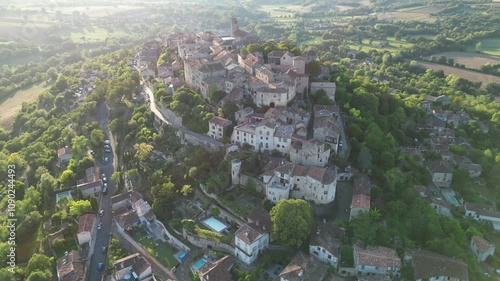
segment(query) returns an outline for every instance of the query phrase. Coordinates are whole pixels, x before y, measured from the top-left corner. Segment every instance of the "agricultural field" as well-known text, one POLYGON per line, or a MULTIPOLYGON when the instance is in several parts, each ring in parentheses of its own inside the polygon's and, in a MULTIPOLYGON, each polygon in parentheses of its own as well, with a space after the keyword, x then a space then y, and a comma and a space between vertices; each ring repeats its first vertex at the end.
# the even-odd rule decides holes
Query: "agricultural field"
POLYGON ((128 35, 126 28, 119 27, 115 28, 107 27, 109 28, 96 27, 98 28, 91 28, 87 27, 80 30, 66 30, 60 33, 65 38, 70 38, 76 43, 84 43, 101 42, 108 38, 115 37, 115 38, 127 36, 128 35))
POLYGON ((293 5, 275 4, 273 5, 262 5, 259 10, 268 13, 269 16, 279 21, 296 21, 293 17, 294 13, 298 13, 311 12, 311 6, 293 5))
POLYGON ((367 52, 373 49, 379 51, 386 51, 395 52, 400 50, 401 48, 408 47, 412 46, 412 44, 402 40, 400 41, 396 41, 394 37, 387 37, 387 40, 373 40, 372 44, 371 45, 367 44, 369 43, 367 39, 363 40, 363 44, 349 44, 350 49, 358 50, 361 48, 362 51, 367 52), (381 45, 384 44, 384 43, 389 45, 381 45))
MULTIPOLYGON (((500 38, 492 38, 488 39, 484 39, 480 40, 481 44, 481 53, 483 53, 488 55, 499 56, 500 58, 500 38)), ((468 52, 475 52, 475 44, 467 47, 466 50, 468 52)))
POLYGON ((500 83, 500 77, 495 76, 487 74, 485 74, 470 70, 462 69, 445 65, 434 63, 422 61, 417 61, 417 63, 423 67, 432 69, 437 70, 443 70, 445 75, 453 74, 461 78, 466 79, 472 81, 478 81, 482 82, 482 87, 485 87, 487 83, 492 82, 500 83))
POLYGON ((392 12, 383 12, 377 13, 377 18, 380 20, 396 21, 405 20, 411 20, 427 22, 433 22, 437 19, 430 14, 439 12, 444 9, 445 5, 436 5, 431 7, 418 7, 414 8, 402 9, 398 11, 392 12))
POLYGON ((456 63, 463 64, 466 68, 477 69, 481 69, 479 68, 487 63, 496 64, 500 63, 500 57, 491 56, 482 54, 475 53, 461 52, 445 52, 443 53, 439 53, 434 55, 435 57, 444 56, 448 58, 453 58, 456 63))
POLYGON ((29 103, 33 101, 44 91, 50 87, 47 85, 43 85, 39 84, 27 89, 16 92, 15 95, 4 100, 0 100, 0 127, 1 127, 7 130, 11 129, 12 122, 15 117, 22 106, 22 103, 25 102, 29 103))

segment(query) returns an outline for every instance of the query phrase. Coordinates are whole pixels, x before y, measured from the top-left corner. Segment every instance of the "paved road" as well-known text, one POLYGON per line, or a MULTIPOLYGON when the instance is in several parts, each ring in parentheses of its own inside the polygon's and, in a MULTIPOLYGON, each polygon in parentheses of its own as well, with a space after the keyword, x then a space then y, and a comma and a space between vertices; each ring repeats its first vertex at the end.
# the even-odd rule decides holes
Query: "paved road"
MULTIPOLYGON (((97 267, 98 262, 106 265, 106 255, 101 253, 102 247, 109 245, 110 235, 112 228, 111 196, 113 196, 115 185, 110 179, 115 169, 116 161, 116 157, 113 156, 115 149, 113 140, 111 143, 113 154, 105 153, 104 155, 110 158, 109 162, 104 163, 103 159, 96 159, 97 166, 101 169, 101 173, 105 173, 108 180, 108 191, 106 195, 101 194, 99 201, 99 208, 104 210, 104 215, 101 217, 98 216, 98 222, 102 222, 102 229, 97 231, 94 250, 93 254, 91 258, 90 267, 87 280, 94 281, 102 280, 104 275, 102 272, 98 272, 97 267)), ((97 118, 108 139, 111 137, 107 128, 108 122, 107 115, 108 117, 108 109, 106 104, 103 103, 98 105, 97 112, 97 118)))

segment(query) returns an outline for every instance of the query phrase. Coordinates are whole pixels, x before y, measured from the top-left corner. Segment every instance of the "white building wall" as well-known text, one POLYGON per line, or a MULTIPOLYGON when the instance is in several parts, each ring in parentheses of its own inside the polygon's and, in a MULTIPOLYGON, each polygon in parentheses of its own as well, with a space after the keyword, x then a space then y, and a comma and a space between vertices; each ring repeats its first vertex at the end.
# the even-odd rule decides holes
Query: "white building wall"
POLYGON ((310 245, 309 247, 309 251, 310 255, 314 256, 321 261, 328 263, 333 266, 336 267, 338 263, 338 258, 334 256, 334 255, 324 248, 317 245, 310 245))
POLYGON ((262 250, 267 249, 269 242, 269 234, 265 233, 260 235, 251 245, 246 243, 238 237, 235 237, 235 256, 239 259, 247 264, 251 264, 257 259, 258 255, 262 250))

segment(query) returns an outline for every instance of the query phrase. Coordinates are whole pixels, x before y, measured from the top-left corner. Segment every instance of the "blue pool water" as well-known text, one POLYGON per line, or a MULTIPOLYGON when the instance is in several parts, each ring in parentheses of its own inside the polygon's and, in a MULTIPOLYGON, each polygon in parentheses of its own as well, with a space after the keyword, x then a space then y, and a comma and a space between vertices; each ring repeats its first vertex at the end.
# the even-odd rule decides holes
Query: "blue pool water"
POLYGON ((185 257, 186 253, 184 252, 182 252, 178 255, 179 259, 183 259, 185 257))
POLYGON ((449 194, 445 194, 446 197, 449 202, 453 205, 458 206, 460 205, 454 196, 449 194))
POLYGON ((199 260, 195 263, 194 263, 192 267, 196 270, 195 271, 202 267, 207 261, 205 259, 201 259, 199 260))
POLYGON ((210 228, 215 231, 219 233, 226 229, 227 227, 226 225, 213 217, 211 217, 209 218, 204 220, 203 223, 210 228))

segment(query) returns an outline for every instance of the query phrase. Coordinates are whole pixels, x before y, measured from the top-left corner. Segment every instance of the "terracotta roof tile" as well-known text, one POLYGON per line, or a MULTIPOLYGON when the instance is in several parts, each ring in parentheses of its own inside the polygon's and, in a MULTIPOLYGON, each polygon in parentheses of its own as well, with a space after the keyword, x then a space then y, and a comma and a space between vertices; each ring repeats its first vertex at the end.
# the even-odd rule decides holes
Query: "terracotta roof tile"
POLYGON ((289 281, 321 281, 325 277, 328 272, 328 265, 317 260, 311 256, 303 253, 304 252, 299 252, 289 264, 283 270, 279 275, 282 278, 289 281))
POLYGON ((357 244, 354 245, 355 255, 355 260, 357 260, 358 265, 372 266, 389 267, 401 267, 401 260, 394 249, 384 247, 380 246, 367 246, 365 250, 357 244))
POLYGON ((422 279, 426 279, 437 276, 446 276, 452 278, 457 278, 463 281, 467 281, 469 280, 467 264, 460 260, 441 255, 428 251, 420 250, 422 251, 413 251, 408 254, 412 257, 412 261, 414 268, 414 279, 418 280, 422 279))
POLYGON ((83 232, 91 232, 93 227, 96 216, 93 214, 83 214, 85 215, 81 215, 78 220, 78 234, 79 234, 83 232))
POLYGON ((231 121, 223 118, 222 117, 214 116, 213 118, 209 120, 209 123, 211 123, 224 127, 229 126, 233 123, 231 121))
POLYGON ((490 248, 494 247, 496 246, 492 243, 491 243, 483 238, 478 236, 473 236, 472 238, 480 251, 483 253, 487 252, 490 248))

